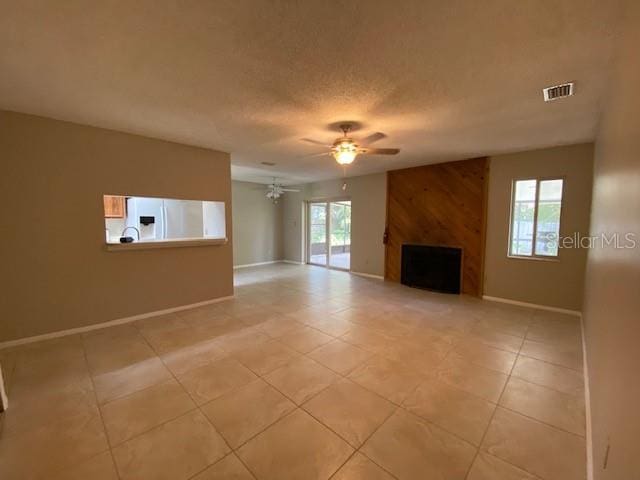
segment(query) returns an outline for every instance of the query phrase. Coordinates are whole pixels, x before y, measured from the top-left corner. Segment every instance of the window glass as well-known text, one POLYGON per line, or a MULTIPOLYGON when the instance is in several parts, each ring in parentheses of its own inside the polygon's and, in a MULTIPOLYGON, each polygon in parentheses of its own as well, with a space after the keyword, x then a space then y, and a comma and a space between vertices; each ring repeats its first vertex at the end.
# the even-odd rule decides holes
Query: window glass
POLYGON ((515 182, 515 189, 513 211, 511 230, 511 255, 532 255, 533 245, 533 233, 536 191, 536 180, 523 180, 515 182))
POLYGON ((545 180, 539 182, 539 193, 536 228, 536 239, 535 254, 545 256, 557 256, 558 252, 558 238, 560 231, 560 217, 562 196, 563 182, 560 178, 555 180, 545 180))
POLYGON ((516 180, 513 185, 513 198, 510 235, 509 254, 515 256, 531 256, 554 257, 558 255, 558 239, 560 232, 560 217, 563 188, 563 179, 540 180, 534 179, 516 180))

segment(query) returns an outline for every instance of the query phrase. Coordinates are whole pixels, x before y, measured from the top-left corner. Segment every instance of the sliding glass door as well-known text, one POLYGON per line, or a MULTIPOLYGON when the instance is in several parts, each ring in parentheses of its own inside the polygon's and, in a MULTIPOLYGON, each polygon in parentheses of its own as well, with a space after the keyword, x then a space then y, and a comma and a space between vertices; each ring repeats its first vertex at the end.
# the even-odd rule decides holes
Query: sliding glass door
POLYGON ((327 224, 328 225, 327 207, 326 203, 309 203, 309 212, 308 217, 309 221, 308 250, 308 262, 313 264, 326 266, 328 262, 327 224))
POLYGON ((350 270, 351 218, 351 202, 347 200, 326 202, 308 202, 308 240, 307 245, 308 263, 337 269, 350 270))

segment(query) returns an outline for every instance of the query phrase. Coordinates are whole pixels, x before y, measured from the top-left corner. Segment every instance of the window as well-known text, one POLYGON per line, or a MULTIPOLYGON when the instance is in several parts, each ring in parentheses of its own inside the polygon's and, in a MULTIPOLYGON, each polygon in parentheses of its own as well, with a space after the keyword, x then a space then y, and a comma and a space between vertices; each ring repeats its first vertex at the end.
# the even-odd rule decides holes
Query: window
POLYGON ((509 256, 536 257, 546 258, 558 256, 558 239, 560 231, 560 219, 563 189, 563 179, 533 179, 517 180, 513 182, 510 231, 509 256))

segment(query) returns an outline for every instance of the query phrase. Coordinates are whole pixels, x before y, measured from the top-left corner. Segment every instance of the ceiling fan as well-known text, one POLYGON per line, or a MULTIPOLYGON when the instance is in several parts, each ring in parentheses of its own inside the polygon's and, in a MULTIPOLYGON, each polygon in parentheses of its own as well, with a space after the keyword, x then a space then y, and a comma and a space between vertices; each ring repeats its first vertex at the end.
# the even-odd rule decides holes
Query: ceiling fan
POLYGON ((317 144, 330 148, 330 152, 325 152, 313 155, 312 156, 332 155, 339 164, 344 166, 352 163, 355 159, 357 155, 396 155, 401 151, 396 148, 370 148, 369 145, 386 137, 383 133, 377 132, 357 142, 348 134, 353 129, 351 124, 346 123, 339 126, 344 135, 336 139, 332 145, 327 145, 322 142, 310 139, 304 138, 302 140, 310 143, 317 144))
POLYGON ((301 192, 297 189, 286 188, 281 184, 277 182, 275 178, 274 178, 272 183, 267 186, 266 197, 276 203, 280 196, 281 196, 286 192, 301 192))

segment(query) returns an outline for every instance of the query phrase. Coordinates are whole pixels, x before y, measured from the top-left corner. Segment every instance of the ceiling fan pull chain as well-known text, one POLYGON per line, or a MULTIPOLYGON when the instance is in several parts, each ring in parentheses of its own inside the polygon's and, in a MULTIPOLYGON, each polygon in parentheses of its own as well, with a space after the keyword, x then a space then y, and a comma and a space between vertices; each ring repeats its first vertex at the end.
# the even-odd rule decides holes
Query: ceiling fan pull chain
POLYGON ((346 179, 346 165, 342 165, 343 171, 343 181, 342 190, 345 191, 346 191, 347 186, 346 179))

